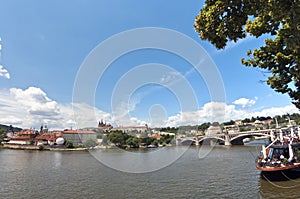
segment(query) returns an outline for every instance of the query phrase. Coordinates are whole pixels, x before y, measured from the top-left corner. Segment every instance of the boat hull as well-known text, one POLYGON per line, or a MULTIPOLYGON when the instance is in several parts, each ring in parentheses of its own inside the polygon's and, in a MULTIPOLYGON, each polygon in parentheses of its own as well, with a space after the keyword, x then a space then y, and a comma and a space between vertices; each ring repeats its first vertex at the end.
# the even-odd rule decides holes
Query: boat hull
POLYGON ((273 172, 267 171, 261 171, 261 173, 260 175, 262 179, 269 181, 284 181, 295 180, 300 178, 300 168, 298 167, 294 169, 283 170, 277 171, 271 171, 273 172))
POLYGON ((293 170, 299 168, 300 168, 300 163, 295 163, 292 165, 282 165, 277 167, 273 167, 265 166, 266 167, 261 166, 258 164, 256 164, 256 168, 261 171, 266 172, 271 172, 282 171, 293 170))

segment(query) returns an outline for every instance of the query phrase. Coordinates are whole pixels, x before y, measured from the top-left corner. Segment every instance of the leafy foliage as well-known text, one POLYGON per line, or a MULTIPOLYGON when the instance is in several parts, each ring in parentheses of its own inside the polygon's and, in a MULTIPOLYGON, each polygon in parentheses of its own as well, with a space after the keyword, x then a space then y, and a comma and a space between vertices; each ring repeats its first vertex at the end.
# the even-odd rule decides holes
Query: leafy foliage
POLYGON ((91 147, 95 147, 97 145, 96 140, 89 138, 91 139, 86 140, 86 143, 85 141, 84 146, 88 148, 91 147))
POLYGON ((38 150, 43 151, 41 150, 45 150, 45 149, 44 145, 39 145, 39 146, 38 150))
POLYGON ((108 135, 108 137, 109 141, 113 143, 117 146, 122 147, 124 147, 125 143, 126 145, 126 141, 130 136, 128 134, 124 133, 121 131, 114 131, 112 132, 108 135))
POLYGON ((126 140, 126 144, 131 148, 139 148, 139 140, 135 137, 131 137, 126 140))
POLYGON ((274 90, 281 93, 287 93, 291 98, 295 105, 300 109, 300 29, 300 0, 287 0, 283 1, 275 0, 212 0, 206 0, 204 8, 200 10, 199 14, 195 20, 194 26, 201 39, 207 40, 213 44, 216 48, 221 49, 225 47, 228 41, 236 41, 249 35, 257 37, 267 34, 270 36, 265 41, 265 45, 253 51, 249 50, 247 54, 248 59, 242 59, 242 63, 246 66, 258 67, 271 74, 266 82, 274 90))
POLYGON ((3 140, 4 136, 4 130, 2 129, 0 129, 0 144, 3 140))
POLYGON ((222 124, 227 126, 228 125, 234 125, 236 123, 232 120, 228 121, 230 122, 225 122, 222 124))
POLYGON ((169 144, 173 141, 171 140, 174 140, 174 136, 172 135, 166 134, 168 135, 162 135, 162 139, 161 137, 160 142, 162 145, 163 143, 168 144, 169 144))
MULTIPOLYGON (((173 133, 177 134, 179 129, 180 128, 174 127, 163 127, 165 128, 161 128, 160 131, 166 132, 173 133)), ((182 129, 185 127, 183 126, 179 127, 182 129)))
POLYGON ((18 132, 22 130, 21 128, 14 127, 11 125, 9 126, 0 124, 0 130, 2 131, 6 131, 4 132, 9 131, 18 132))
POLYGON ((0 124, 0 143, 2 142, 4 137, 5 137, 6 132, 9 131, 18 132, 22 130, 21 128, 17 128, 12 126, 12 125, 9 126, 0 124))
POLYGON ((74 148, 74 146, 72 142, 68 141, 66 143, 66 148, 74 148))
POLYGON ((198 125, 198 130, 200 130, 204 132, 206 130, 211 126, 211 123, 209 122, 207 123, 202 123, 199 127, 198 125))
POLYGON ((102 138, 102 145, 107 146, 108 144, 108 139, 107 135, 103 135, 102 138))

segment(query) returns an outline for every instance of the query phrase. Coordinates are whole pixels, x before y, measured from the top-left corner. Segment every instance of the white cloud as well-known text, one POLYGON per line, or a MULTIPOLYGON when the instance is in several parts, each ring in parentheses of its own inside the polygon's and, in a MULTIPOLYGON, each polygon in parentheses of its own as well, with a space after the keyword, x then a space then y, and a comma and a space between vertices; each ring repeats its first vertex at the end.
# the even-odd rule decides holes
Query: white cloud
POLYGON ((292 114, 293 113, 300 113, 298 109, 294 105, 290 105, 283 107, 276 107, 264 109, 260 111, 256 111, 252 112, 248 110, 244 109, 241 110, 236 108, 234 105, 227 105, 226 103, 216 102, 210 102, 205 104, 199 111, 182 112, 174 116, 169 116, 166 123, 166 127, 167 126, 194 125, 199 124, 206 122, 223 122, 237 119, 241 119, 254 117, 259 116, 269 116, 273 117, 277 115, 282 115, 288 113, 292 114))
POLYGON ((111 122, 113 121, 111 114, 105 112, 101 110, 91 106, 87 104, 81 103, 74 103, 73 106, 73 111, 72 109, 72 104, 68 107, 64 106, 65 111, 71 112, 73 115, 73 117, 68 116, 70 117, 68 118, 72 118, 68 120, 69 124, 71 122, 75 123, 75 124, 77 128, 92 127, 96 127, 100 119, 103 119, 104 121, 111 122))
POLYGON ((241 98, 236 100, 233 102, 233 104, 242 106, 242 108, 249 108, 255 104, 258 98, 253 99, 241 98))
POLYGON ((56 101, 51 100, 47 97, 46 93, 39 88, 33 87, 29 87, 29 88, 25 90, 14 88, 10 89, 10 93, 14 96, 14 98, 18 104, 20 106, 27 109, 29 113, 29 114, 33 115, 42 116, 54 116, 59 115, 60 111, 56 101))
POLYGON ((296 113, 300 113, 299 109, 298 109, 293 105, 286 105, 288 106, 280 107, 275 107, 264 109, 260 111, 256 111, 251 113, 250 112, 248 117, 251 116, 251 117, 254 116, 270 116, 272 117, 277 115, 281 115, 289 113, 289 114, 296 113))
POLYGON ((22 127, 27 128, 34 127, 38 127, 43 124, 55 125, 55 127, 62 125, 63 119, 58 104, 54 101, 48 98, 44 92, 40 88, 31 87, 25 90, 14 88, 10 89, 9 91, 5 90, 0 91, 0 106, 2 105, 0 112, 0 123, 7 124, 13 124, 22 127))
POLYGON ((45 92, 39 88, 34 87, 30 87, 26 89, 12 88, 9 90, 0 90, 0 124, 12 125, 24 128, 39 128, 42 124, 47 124, 48 128, 53 129, 77 128, 90 127, 96 127, 100 118, 114 125, 120 124, 120 122, 124 125, 144 125, 146 122, 133 117, 115 117, 111 114, 86 104, 82 103, 66 104, 61 104, 49 98, 45 92))
MULTIPOLYGON (((11 88, 10 90, 0 90, 0 124, 12 125, 24 128, 29 128, 33 127, 39 129, 40 125, 47 124, 50 129, 61 129, 73 127, 73 128, 92 127, 96 127, 100 118, 114 126, 121 125, 125 126, 134 125, 144 125, 146 122, 135 117, 132 117, 127 113, 123 115, 114 115, 101 110, 86 104, 78 103, 61 104, 49 98, 45 92, 39 88, 34 87, 30 87, 26 89, 11 88)), ((168 117, 164 117, 160 123, 166 126, 194 125, 206 122, 222 122, 231 120, 249 118, 253 116, 269 116, 282 115, 288 113, 299 113, 299 111, 294 105, 290 105, 283 107, 276 107, 268 108, 258 111, 251 111, 248 109, 239 109, 234 105, 230 105, 220 102, 210 102, 203 105, 199 110, 179 113, 168 117)), ((236 103, 242 105, 248 103, 236 103)), ((150 123, 149 126, 156 125, 150 123)), ((241 101, 248 101, 246 100, 238 100, 241 101)))
POLYGON ((162 75, 164 76, 160 78, 160 83, 164 84, 168 84, 176 80, 178 80, 179 77, 180 79, 180 73, 176 71, 174 71, 170 72, 170 73, 166 75, 162 75))
POLYGON ((7 68, 6 70, 1 64, 0 67, 0 77, 4 77, 5 78, 10 79, 10 75, 8 71, 7 72, 7 68))
POLYGON ((204 105, 201 109, 200 109, 196 111, 184 112, 182 112, 174 116, 169 117, 167 122, 167 126, 189 125, 192 125, 201 124, 205 122, 222 122, 226 121, 230 118, 231 118, 235 117, 239 115, 243 115, 244 112, 240 110, 236 110, 234 105, 228 105, 224 103, 220 102, 210 102, 205 104, 204 105))

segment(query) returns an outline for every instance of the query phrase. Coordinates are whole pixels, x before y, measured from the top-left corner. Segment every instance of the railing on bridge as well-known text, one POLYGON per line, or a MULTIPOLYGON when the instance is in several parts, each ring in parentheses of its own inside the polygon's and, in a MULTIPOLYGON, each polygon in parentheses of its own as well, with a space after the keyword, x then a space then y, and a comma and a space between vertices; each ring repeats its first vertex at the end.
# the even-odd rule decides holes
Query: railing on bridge
MULTIPOLYGON (((271 132, 273 132, 274 133, 280 131, 277 129, 265 129, 261 130, 258 130, 246 131, 235 133, 228 133, 216 134, 207 136, 207 135, 196 137, 188 137, 180 138, 181 143, 190 141, 191 142, 195 142, 196 144, 197 145, 207 139, 214 139, 222 141, 226 145, 232 145, 230 144, 239 145, 243 145, 243 139, 248 137, 259 136, 271 136, 271 132)), ((285 129, 283 128, 282 130, 286 130, 286 127, 285 129)))

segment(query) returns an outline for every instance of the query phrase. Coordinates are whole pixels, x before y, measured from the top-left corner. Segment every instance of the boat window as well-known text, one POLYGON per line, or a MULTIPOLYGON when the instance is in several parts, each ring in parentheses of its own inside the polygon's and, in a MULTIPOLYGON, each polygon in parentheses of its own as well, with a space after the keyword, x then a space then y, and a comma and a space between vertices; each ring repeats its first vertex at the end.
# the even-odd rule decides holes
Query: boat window
POLYGON ((267 156, 269 157, 273 157, 270 159, 279 159, 281 155, 284 155, 285 157, 284 149, 279 149, 277 148, 273 149, 275 148, 270 148, 270 153, 269 153, 270 155, 272 149, 273 156, 267 156))
POLYGON ((268 154, 268 158, 271 159, 272 159, 272 157, 274 149, 272 148, 271 147, 268 154))

